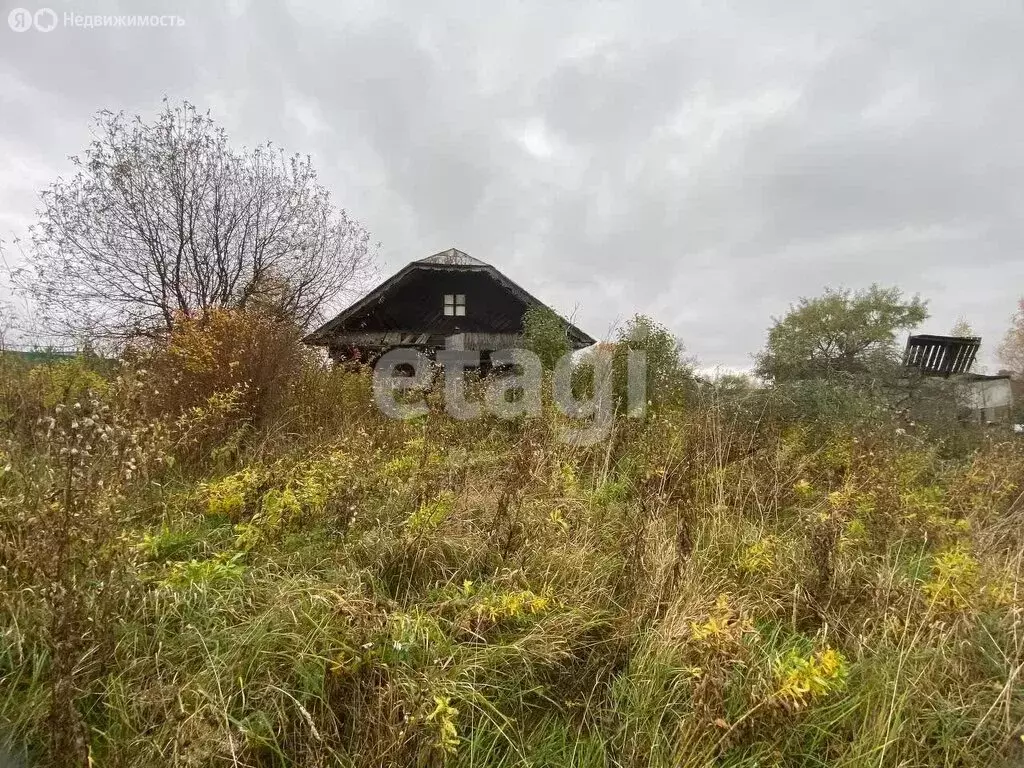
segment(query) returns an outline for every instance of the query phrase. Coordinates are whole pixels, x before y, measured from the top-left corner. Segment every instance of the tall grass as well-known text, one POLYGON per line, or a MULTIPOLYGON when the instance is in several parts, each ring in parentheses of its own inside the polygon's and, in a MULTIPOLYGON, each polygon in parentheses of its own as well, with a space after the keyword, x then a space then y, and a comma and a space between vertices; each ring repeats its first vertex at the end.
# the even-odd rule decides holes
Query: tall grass
POLYGON ((0 371, 4 436, 0 496, 3 610, 0 622, 0 709, 7 751, 39 765, 349 766, 1018 765, 1024 749, 1022 542, 1024 455, 1020 444, 985 435, 952 458, 931 433, 895 424, 883 412, 823 421, 806 419, 772 394, 701 391, 640 421, 623 419, 608 442, 585 449, 557 442, 555 419, 457 422, 437 410, 411 423, 383 420, 372 407, 365 373, 328 370, 296 354, 285 377, 264 355, 258 365, 224 363, 163 394, 166 359, 141 360, 98 382, 84 362, 0 371))

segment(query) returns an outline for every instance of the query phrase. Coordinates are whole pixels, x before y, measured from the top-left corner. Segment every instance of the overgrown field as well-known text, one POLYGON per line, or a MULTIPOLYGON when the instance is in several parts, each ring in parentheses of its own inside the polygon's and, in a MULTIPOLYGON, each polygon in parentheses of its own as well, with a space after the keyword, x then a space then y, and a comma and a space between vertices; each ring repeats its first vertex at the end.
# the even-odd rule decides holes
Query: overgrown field
POLYGON ((528 421, 454 421, 440 410, 408 423, 383 419, 372 405, 367 374, 326 369, 306 359, 290 338, 267 338, 266 328, 186 329, 173 345, 98 375, 85 360, 28 368, 16 360, 0 360, 2 609, 0 616, 0 710, 8 752, 30 764, 116 766, 715 766, 1017 766, 1024 757, 1024 567, 1024 447, 1010 435, 988 434, 953 443, 877 409, 803 412, 782 392, 731 392, 696 386, 685 402, 616 424, 611 440, 576 449, 557 440, 558 414, 528 421))

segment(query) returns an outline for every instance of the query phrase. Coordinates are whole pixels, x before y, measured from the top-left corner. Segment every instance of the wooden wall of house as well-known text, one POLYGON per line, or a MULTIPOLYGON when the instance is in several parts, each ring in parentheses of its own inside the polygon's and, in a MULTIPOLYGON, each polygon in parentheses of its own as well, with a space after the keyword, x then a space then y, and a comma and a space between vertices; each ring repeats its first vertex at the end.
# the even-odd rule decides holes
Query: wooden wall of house
POLYGON ((446 336, 460 332, 475 333, 521 333, 526 305, 502 285, 485 273, 478 272, 419 269, 410 275, 403 283, 356 316, 348 319, 339 331, 415 331, 446 336), (466 298, 466 315, 462 317, 444 315, 444 294, 464 294, 466 298))

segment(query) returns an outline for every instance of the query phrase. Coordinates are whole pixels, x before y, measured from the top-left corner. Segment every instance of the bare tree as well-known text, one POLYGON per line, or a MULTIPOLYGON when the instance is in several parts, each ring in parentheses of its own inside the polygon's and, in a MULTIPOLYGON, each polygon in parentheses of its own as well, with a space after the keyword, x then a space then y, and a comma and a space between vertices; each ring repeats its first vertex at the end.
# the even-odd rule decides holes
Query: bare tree
POLYGON ((11 305, 4 301, 0 301, 0 352, 7 349, 8 336, 15 327, 15 314, 11 305))
POLYGON ((270 303, 303 327, 320 318, 327 302, 357 288, 373 266, 367 231, 332 204, 308 157, 288 156, 269 143, 243 152, 231 148, 225 130, 188 102, 173 106, 165 100, 164 108, 152 122, 102 110, 95 118, 95 138, 82 155, 71 158, 78 171, 71 179, 59 179, 42 193, 42 206, 27 254, 28 265, 15 273, 15 284, 35 301, 48 326, 59 331, 109 338, 158 335, 170 329, 178 316, 194 316, 217 307, 244 308, 256 302, 270 303))
POLYGON ((1024 297, 1019 301, 1017 311, 1011 316, 1010 325, 999 349, 1000 360, 1008 369, 1016 373, 1024 372, 1024 297))

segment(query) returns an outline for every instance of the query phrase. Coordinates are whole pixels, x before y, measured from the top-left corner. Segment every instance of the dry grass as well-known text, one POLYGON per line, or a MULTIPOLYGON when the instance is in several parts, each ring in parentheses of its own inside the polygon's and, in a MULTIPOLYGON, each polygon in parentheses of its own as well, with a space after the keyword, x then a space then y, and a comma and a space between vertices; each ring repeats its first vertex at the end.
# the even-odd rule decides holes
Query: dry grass
POLYGON ((1015 765, 1024 747, 1022 544, 1024 455, 1019 443, 980 440, 976 449, 951 458, 924 432, 897 433, 884 415, 824 422, 791 415, 761 394, 723 397, 708 389, 642 423, 622 421, 610 442, 582 450, 557 443, 553 418, 521 423, 452 421, 438 412, 407 424, 382 420, 370 406, 365 375, 322 370, 309 361, 283 381, 275 369, 272 401, 258 400, 259 381, 249 381, 244 396, 223 387, 204 400, 159 404, 150 374, 127 368, 98 392, 94 379, 57 369, 31 374, 7 365, 0 373, 5 437, 0 490, 3 613, 0 622, 0 709, 10 750, 45 765, 344 766, 1015 765), (68 387, 39 386, 46 376, 68 387))

